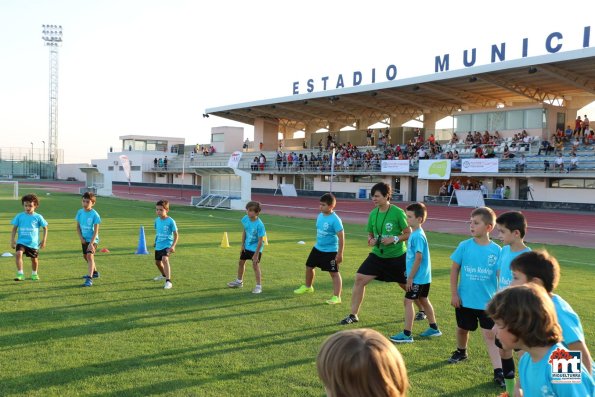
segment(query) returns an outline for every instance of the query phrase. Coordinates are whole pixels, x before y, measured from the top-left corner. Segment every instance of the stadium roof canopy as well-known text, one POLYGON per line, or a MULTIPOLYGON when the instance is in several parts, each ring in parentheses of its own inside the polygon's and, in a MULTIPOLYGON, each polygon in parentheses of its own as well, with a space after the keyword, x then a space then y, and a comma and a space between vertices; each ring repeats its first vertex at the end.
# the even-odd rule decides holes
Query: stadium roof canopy
POLYGON ((398 115, 414 119, 425 113, 435 113, 444 117, 462 110, 469 111, 502 107, 516 107, 545 103, 579 109, 595 100, 595 48, 584 49, 500 62, 486 65, 442 72, 417 77, 378 83, 251 102, 206 109, 204 115, 212 115, 252 125, 259 118, 275 121, 289 129, 327 128, 330 123, 351 127, 359 120, 371 121, 370 125, 398 115))

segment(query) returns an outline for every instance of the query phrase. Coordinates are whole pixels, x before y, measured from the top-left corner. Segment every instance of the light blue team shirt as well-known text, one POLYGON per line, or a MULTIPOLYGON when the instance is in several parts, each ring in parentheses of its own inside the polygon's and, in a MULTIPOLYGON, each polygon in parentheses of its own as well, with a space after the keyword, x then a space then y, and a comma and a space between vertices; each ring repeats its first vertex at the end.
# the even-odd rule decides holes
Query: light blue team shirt
POLYGON ((563 343, 567 346, 568 344, 580 341, 585 342, 583 328, 579 317, 569 304, 564 299, 559 296, 554 294, 552 298, 559 324, 562 330, 563 343))
POLYGON ((510 265, 513 260, 518 256, 523 253, 531 251, 529 247, 517 252, 512 252, 510 245, 505 245, 502 249, 498 261, 499 276, 498 283, 498 288, 499 290, 503 289, 507 287, 511 284, 513 278, 512 271, 510 265))
POLYGON ((174 232, 178 230, 176 223, 170 216, 164 219, 158 217, 155 219, 154 226, 156 231, 155 242, 155 250, 159 251, 164 249, 169 248, 173 245, 174 237, 174 232))
POLYGON ((501 248, 491 240, 488 245, 478 245, 473 238, 461 242, 451 256, 451 260, 460 266, 460 275, 458 287, 458 292, 463 307, 472 309, 485 310, 486 305, 495 294, 497 289, 497 263, 501 248))
POLYGON ((37 213, 30 214, 23 212, 16 215, 10 223, 18 228, 17 233, 18 238, 17 243, 33 249, 39 249, 39 229, 48 225, 47 221, 43 217, 43 216, 37 213))
POLYGON ((521 387, 523 390, 523 395, 529 397, 593 397, 595 386, 592 375, 588 373, 583 365, 581 365, 581 383, 552 383, 552 367, 549 362, 552 352, 558 349, 564 349, 563 343, 557 343, 548 351, 540 361, 534 363, 531 358, 530 354, 526 353, 521 356, 519 363, 519 378, 521 387))
MULTIPOLYGON (((81 233, 86 242, 89 243, 94 233, 94 226, 101 223, 101 219, 99 215, 96 210, 92 209, 90 211, 86 211, 82 208, 78 210, 75 219, 78 223, 81 230, 81 233)), ((95 244, 99 243, 99 233, 94 242, 95 244)))
POLYGON ((428 242, 425 233, 421 227, 420 227, 412 232, 407 242, 406 261, 406 274, 408 278, 410 273, 411 273, 417 252, 422 253, 422 259, 418 270, 413 279, 413 284, 427 284, 431 283, 431 262, 428 242))
MULTIPOLYGON (((258 218, 252 222, 246 214, 241 221, 245 231, 245 236, 244 249, 250 251, 255 252, 258 245, 259 238, 264 237, 266 234, 265 228, 263 222, 258 218)), ((262 244, 259 252, 262 252, 264 248, 264 244, 262 244)))
POLYGON ((339 244, 339 239, 337 234, 343 230, 342 222, 338 215, 334 212, 329 213, 331 214, 326 215, 322 213, 318 215, 316 223, 317 233, 317 240, 315 246, 316 249, 322 252, 338 252, 339 244))

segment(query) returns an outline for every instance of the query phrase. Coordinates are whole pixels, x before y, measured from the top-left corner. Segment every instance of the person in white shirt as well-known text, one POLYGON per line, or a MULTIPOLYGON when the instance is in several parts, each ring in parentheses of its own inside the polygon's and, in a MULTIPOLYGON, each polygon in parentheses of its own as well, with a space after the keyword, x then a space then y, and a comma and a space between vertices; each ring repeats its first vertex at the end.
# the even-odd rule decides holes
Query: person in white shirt
POLYGON ((553 170, 560 169, 560 173, 562 173, 564 169, 564 161, 561 153, 558 153, 558 154, 555 160, 555 169, 553 170))
POLYGON ((576 153, 573 153, 571 158, 570 159, 570 164, 568 168, 567 169, 567 173, 577 168, 578 166, 578 158, 576 157, 576 153))

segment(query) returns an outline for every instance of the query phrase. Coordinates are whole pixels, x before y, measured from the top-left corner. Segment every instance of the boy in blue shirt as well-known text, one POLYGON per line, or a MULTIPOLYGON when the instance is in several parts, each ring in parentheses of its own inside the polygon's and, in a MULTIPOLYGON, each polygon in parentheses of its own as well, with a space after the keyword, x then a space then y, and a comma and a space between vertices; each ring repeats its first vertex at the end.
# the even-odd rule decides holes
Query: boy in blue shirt
POLYGON ((482 333, 494 371, 494 382, 503 387, 503 373, 501 367, 501 360, 492 329, 494 324, 485 312, 486 305, 497 291, 497 263, 501 248, 490 239, 489 233, 494 229, 496 217, 494 211, 487 207, 481 207, 471 211, 470 230, 472 238, 461 242, 451 257, 453 262, 450 275, 451 297, 451 304, 455 309, 457 324, 457 349, 448 360, 449 363, 456 363, 468 359, 467 348, 470 331, 476 331, 479 322, 482 333))
POLYGON ((90 192, 85 192, 82 197, 82 208, 78 210, 75 219, 77 222, 77 233, 82 246, 82 253, 84 258, 88 265, 88 273, 83 277, 85 280, 83 287, 91 287, 93 284, 93 278, 99 278, 99 273, 96 267, 94 257, 99 240, 99 226, 101 219, 98 213, 93 208, 96 202, 96 197, 94 193, 90 192))
POLYGON ((35 212, 39 205, 39 198, 34 194, 27 194, 20 199, 25 211, 16 215, 11 222, 13 226, 11 236, 11 247, 16 250, 15 256, 17 271, 15 281, 24 281, 23 262, 23 254, 31 259, 32 267, 31 279, 35 281, 39 280, 38 269, 39 264, 38 257, 38 250, 45 248, 47 239, 48 232, 47 221, 39 214, 35 212), (39 228, 43 228, 44 232, 41 242, 39 240, 39 228), (15 240, 18 231, 18 238, 15 242, 15 240))
POLYGON ((171 281, 171 270, 169 258, 170 254, 175 253, 175 248, 178 241, 178 229, 176 223, 168 214, 170 208, 168 200, 161 200, 156 203, 156 210, 157 218, 155 219, 154 226, 156 231, 155 242, 155 263, 162 276, 154 279, 156 281, 165 279, 164 289, 170 289, 174 286, 171 281))
POLYGON ((524 285, 507 288, 497 293, 487 306, 487 312, 495 322, 494 331, 506 350, 521 349, 525 351, 519 362, 519 383, 514 395, 535 396, 579 397, 592 397, 595 387, 592 375, 576 356, 570 354, 569 349, 561 341, 562 332, 560 328, 553 303, 544 288, 534 282, 524 285), (567 383, 570 379, 578 383, 567 383), (567 377, 572 375, 573 379, 567 377))
MULTIPOLYGON (((509 286, 512 281, 512 272, 510 268, 510 264, 515 257, 531 249, 524 244, 524 237, 526 233, 527 225, 526 219, 522 213, 517 211, 505 212, 496 218, 496 228, 499 233, 499 237, 503 245, 498 261, 498 289, 501 290, 509 286)), ((515 377, 515 366, 513 356, 513 351, 509 349, 504 349, 497 338, 495 342, 499 349, 506 390, 511 397, 514 393, 515 377)))
POLYGON ((326 193, 320 197, 320 213, 316 221, 317 235, 317 241, 315 245, 312 249, 306 263, 306 277, 305 284, 294 290, 294 294, 314 293, 313 283, 315 275, 315 267, 319 267, 323 271, 329 272, 333 283, 333 296, 325 302, 328 304, 341 304, 342 280, 339 270, 339 266, 343 259, 344 243, 344 231, 341 219, 333 210, 336 205, 336 197, 330 193, 326 193))
POLYGON ((254 270, 256 279, 256 283, 255 287, 251 292, 255 294, 261 294, 262 288, 260 262, 264 246, 263 242, 266 235, 264 224, 259 218, 261 207, 260 203, 255 201, 251 201, 246 204, 246 214, 241 220, 243 227, 242 241, 240 257, 238 265, 237 279, 231 282, 227 283, 228 287, 233 288, 243 288, 243 279, 245 271, 245 264, 246 260, 252 260, 254 270))
POLYGON ((560 268, 557 260, 545 251, 533 251, 522 254, 515 258, 511 264, 513 276, 512 286, 521 285, 531 282, 543 286, 553 301, 559 324, 562 330, 562 342, 569 350, 581 352, 583 365, 589 373, 592 373, 593 367, 593 361, 586 344, 583 329, 580 318, 566 301, 558 295, 553 293, 558 284, 560 275, 560 268))
POLYGON ((426 206, 422 203, 413 203, 406 207, 407 224, 412 228, 412 233, 407 241, 406 262, 406 292, 404 300, 405 314, 405 324, 403 332, 390 337, 390 340, 396 343, 410 343, 414 341, 411 335, 414 319, 414 301, 418 301, 426 315, 429 323, 429 328, 420 334, 422 337, 437 337, 442 335, 436 323, 434 310, 432 305, 428 298, 431 280, 431 262, 428 242, 422 226, 426 219, 427 215, 427 211, 426 206))

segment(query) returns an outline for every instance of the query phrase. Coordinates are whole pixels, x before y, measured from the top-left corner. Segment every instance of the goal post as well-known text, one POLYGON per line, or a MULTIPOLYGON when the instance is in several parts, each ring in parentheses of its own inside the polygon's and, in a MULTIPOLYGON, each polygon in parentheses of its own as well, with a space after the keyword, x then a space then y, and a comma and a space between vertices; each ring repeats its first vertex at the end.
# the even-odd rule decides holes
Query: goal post
POLYGON ((19 185, 18 181, 14 180, 0 180, 0 198, 6 198, 19 199, 19 185))

